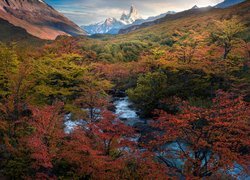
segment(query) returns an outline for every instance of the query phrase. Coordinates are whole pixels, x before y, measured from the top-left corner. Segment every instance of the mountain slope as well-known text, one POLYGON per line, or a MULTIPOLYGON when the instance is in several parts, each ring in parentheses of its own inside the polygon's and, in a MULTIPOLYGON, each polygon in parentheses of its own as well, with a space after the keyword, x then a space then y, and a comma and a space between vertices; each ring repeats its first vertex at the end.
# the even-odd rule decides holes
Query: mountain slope
POLYGON ((0 18, 0 42, 7 43, 13 43, 19 46, 19 45, 23 47, 37 46, 42 45, 48 41, 42 40, 29 34, 25 29, 18 27, 15 26, 11 24, 7 21, 0 18))
POLYGON ((141 42, 143 38, 154 37, 157 41, 162 41, 163 44, 165 41, 169 41, 168 36, 171 36, 176 31, 186 29, 197 29, 201 30, 201 31, 210 27, 212 23, 216 20, 228 19, 235 16, 241 21, 245 23, 248 28, 248 32, 250 32, 250 1, 246 1, 235 6, 225 9, 209 7, 192 10, 192 9, 179 13, 172 15, 168 15, 165 17, 152 22, 142 24, 142 25, 130 27, 131 28, 121 30, 122 34, 120 36, 116 36, 116 39, 113 39, 113 41, 117 40, 118 42, 123 41, 129 41, 139 39, 141 42))
POLYGON ((39 38, 44 39, 55 39, 59 35, 70 35, 74 36, 79 35, 85 35, 86 33, 78 26, 48 5, 42 0, 0 0, 0 18, 1 18, 16 26, 24 28, 28 33, 39 38))
POLYGON ((194 8, 178 13, 174 14, 170 13, 171 14, 166 14, 164 17, 157 19, 153 21, 146 22, 141 24, 128 27, 128 28, 122 29, 118 32, 121 34, 125 34, 135 30, 151 26, 162 23, 163 22, 169 20, 173 20, 185 17, 191 14, 193 15, 202 13, 210 11, 210 10, 214 8, 211 7, 208 7, 204 8, 194 8))
MULTIPOLYGON (((168 11, 168 12, 161 14, 157 16, 153 16, 146 19, 139 19, 134 22, 131 24, 125 26, 120 29, 120 30, 122 29, 126 29, 130 27, 140 25, 144 23, 148 23, 154 21, 155 21, 162 18, 166 16, 166 15, 175 14, 175 12, 173 11, 168 11)), ((119 32, 120 31, 116 32, 119 33, 119 32)))
POLYGON ((219 5, 214 6, 217 8, 225 8, 241 3, 245 1, 246 0, 227 0, 223 1, 224 2, 217 4, 219 5))
POLYGON ((27 31, 19 27, 17 27, 11 24, 7 21, 0 18, 0 22, 1 26, 0 31, 0 41, 3 42, 11 42, 20 41, 26 39, 39 39, 27 33, 27 31))
MULTIPOLYGON (((148 27, 156 27, 153 25, 162 24, 166 22, 172 22, 172 21, 184 18, 188 18, 191 20, 189 21, 194 21, 194 19, 204 16, 206 14, 210 13, 214 15, 219 14, 222 10, 226 10, 222 12, 226 12, 229 11, 232 13, 237 11, 237 13, 238 13, 244 10, 242 9, 241 11, 240 7, 243 7, 244 9, 249 11, 250 9, 250 1, 246 1, 244 2, 239 4, 235 6, 224 9, 212 7, 211 6, 203 8, 194 7, 188 10, 174 14, 171 14, 167 15, 164 17, 151 22, 147 22, 140 25, 137 25, 126 28, 119 31, 120 34, 126 34, 136 30, 142 29, 148 27)), ((239 15, 237 14, 233 14, 237 16, 239 15)), ((201 20, 197 20, 198 23, 201 20)), ((222 16, 221 18, 226 18, 222 16)), ((246 14, 249 13, 248 11, 246 14)))

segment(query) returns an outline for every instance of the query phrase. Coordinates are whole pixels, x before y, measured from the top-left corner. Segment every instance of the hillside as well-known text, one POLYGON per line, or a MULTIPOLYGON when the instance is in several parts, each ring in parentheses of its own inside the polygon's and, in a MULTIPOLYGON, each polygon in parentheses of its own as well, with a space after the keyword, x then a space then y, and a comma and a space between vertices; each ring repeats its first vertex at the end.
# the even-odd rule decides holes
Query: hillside
POLYGON ((217 8, 225 8, 238 4, 243 2, 247 0, 224 0, 224 1, 220 3, 215 6, 217 8))
MULTIPOLYGON (((166 16, 162 18, 152 22, 144 23, 140 25, 129 27, 130 28, 120 30, 119 34, 123 34, 130 33, 128 32, 139 30, 137 31, 138 33, 140 28, 142 32, 148 31, 150 32, 154 31, 158 31, 160 26, 162 26, 166 27, 166 30, 172 26, 174 26, 178 27, 178 25, 172 23, 177 23, 182 20, 185 21, 186 26, 187 24, 191 22, 195 22, 203 24, 204 23, 212 21, 210 20, 212 19, 217 20, 215 19, 225 18, 225 16, 230 16, 228 17, 235 15, 244 16, 242 17, 247 23, 249 16, 250 7, 249 9, 250 2, 248 1, 242 3, 226 9, 218 9, 211 7, 202 8, 194 9, 187 10, 182 12, 171 15, 166 15, 166 16), (143 30, 145 27, 145 31, 143 30)), ((164 31, 162 28, 159 30, 164 31)), ((180 26, 184 26, 181 23, 180 26)))
POLYGON ((41 44, 45 43, 46 42, 42 40, 29 34, 26 30, 19 27, 15 26, 11 24, 7 21, 0 18, 0 42, 5 43, 13 43, 22 45, 26 44, 26 46, 29 46, 41 44))
POLYGON ((61 14, 41 0, 0 0, 0 18, 1 18, 16 26, 20 27, 26 30, 28 33, 41 39, 55 39, 59 35, 70 35, 74 36, 79 35, 85 35, 86 33, 79 27, 74 23, 61 14))

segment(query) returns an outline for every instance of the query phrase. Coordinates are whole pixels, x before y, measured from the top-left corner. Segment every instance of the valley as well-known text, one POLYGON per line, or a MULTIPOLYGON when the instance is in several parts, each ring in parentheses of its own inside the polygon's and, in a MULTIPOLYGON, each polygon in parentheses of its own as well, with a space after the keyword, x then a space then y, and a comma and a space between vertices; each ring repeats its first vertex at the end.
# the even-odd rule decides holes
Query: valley
MULTIPOLYGON (((85 14, 75 9, 66 12, 64 0, 56 2, 65 16, 44 1, 36 0, 5 0, 0 2, 0 179, 105 179, 234 179, 245 180, 249 179, 250 87, 250 1, 235 1, 227 0, 217 5, 202 7, 194 6, 181 12, 167 11, 162 14, 143 19, 135 6, 131 6, 130 11, 122 14, 120 18, 109 18, 102 22, 88 26, 81 27, 65 17, 72 17, 72 13, 79 15, 85 14)), ((74 0, 71 7, 83 5, 88 9, 92 7, 87 1, 74 0)), ((127 7, 126 3, 112 1, 112 7, 118 4, 127 7)))

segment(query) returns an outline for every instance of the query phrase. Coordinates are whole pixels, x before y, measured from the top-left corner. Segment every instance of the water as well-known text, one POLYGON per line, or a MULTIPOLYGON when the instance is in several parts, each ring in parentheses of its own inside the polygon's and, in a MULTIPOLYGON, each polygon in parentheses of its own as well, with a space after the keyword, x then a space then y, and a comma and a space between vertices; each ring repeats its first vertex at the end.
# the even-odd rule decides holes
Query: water
POLYGON ((137 114, 135 110, 131 108, 132 103, 130 102, 128 97, 123 97, 125 98, 120 98, 114 101, 114 105, 116 108, 115 114, 123 121, 126 125, 131 126, 135 125, 136 123, 143 122, 143 121, 137 114))
MULTIPOLYGON (((123 97, 125 98, 119 98, 114 101, 115 111, 116 116, 121 119, 126 125, 131 126, 139 122, 143 122, 143 120, 139 118, 139 117, 134 109, 131 108, 132 103, 130 102, 128 97, 123 97)), ((72 121, 72 116, 71 114, 67 114, 66 116, 65 114, 65 131, 66 133, 70 133, 78 126, 86 124, 86 121, 82 120, 80 120, 72 121)))
POLYGON ((117 114, 119 118, 126 119, 137 119, 139 118, 135 111, 130 108, 130 106, 133 104, 129 101, 128 97, 124 97, 126 98, 121 98, 116 100, 114 103, 114 104, 116 108, 115 114, 117 114))
POLYGON ((76 127, 79 126, 86 125, 87 123, 87 122, 83 120, 79 120, 73 121, 72 118, 72 114, 70 113, 66 115, 65 115, 64 119, 65 123, 64 122, 65 127, 64 129, 65 133, 69 134, 69 133, 73 132, 76 127))
MULTIPOLYGON (((139 117, 136 112, 131 106, 133 104, 129 101, 128 97, 123 97, 125 98, 120 98, 115 100, 114 103, 115 109, 116 107, 115 113, 126 125, 131 126, 135 125, 137 123, 142 123, 145 121, 139 117)), ((86 121, 82 120, 74 121, 71 120, 71 114, 69 114, 65 116, 65 131, 66 133, 70 133, 78 126, 87 124, 86 121)), ((168 149, 167 154, 170 155, 172 151, 172 153, 176 152, 181 151, 179 147, 176 142, 172 142, 174 143, 167 144, 165 148, 168 149)), ((179 168, 182 168, 184 161, 176 156, 176 157, 172 154, 174 158, 167 159, 174 165, 179 168)), ((235 163, 235 167, 231 170, 227 172, 232 175, 236 175, 240 173, 242 170, 241 166, 235 163)), ((238 180, 248 179, 250 180, 250 177, 246 174, 243 175, 237 178, 238 180)), ((139 133, 138 135, 131 139, 131 141, 138 142, 140 137, 139 133)), ((165 156, 164 152, 161 153, 157 152, 156 153, 157 156, 165 156)), ((181 145, 185 148, 184 144, 181 145)))

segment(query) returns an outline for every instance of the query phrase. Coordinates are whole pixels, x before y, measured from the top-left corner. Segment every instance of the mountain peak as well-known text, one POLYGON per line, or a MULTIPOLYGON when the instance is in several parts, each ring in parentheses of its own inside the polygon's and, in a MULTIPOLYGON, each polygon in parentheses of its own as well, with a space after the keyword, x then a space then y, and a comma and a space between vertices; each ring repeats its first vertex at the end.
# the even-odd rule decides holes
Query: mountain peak
POLYGON ((37 0, 40 2, 45 4, 46 3, 42 0, 37 0))
POLYGON ((138 15, 137 16, 139 15, 138 11, 134 5, 131 5, 130 11, 129 15, 132 16, 138 15))
POLYGON ((138 11, 134 5, 131 5, 129 14, 127 14, 124 12, 121 17, 120 20, 126 24, 130 24, 139 19, 142 19, 138 12, 138 11))
POLYGON ((134 5, 131 5, 130 9, 130 13, 136 13, 137 11, 137 10, 134 5))
POLYGON ((190 9, 198 9, 200 8, 196 5, 195 5, 190 9))
POLYGON ((105 24, 108 26, 110 26, 118 21, 117 20, 116 18, 107 18, 104 23, 105 24))

